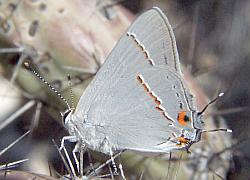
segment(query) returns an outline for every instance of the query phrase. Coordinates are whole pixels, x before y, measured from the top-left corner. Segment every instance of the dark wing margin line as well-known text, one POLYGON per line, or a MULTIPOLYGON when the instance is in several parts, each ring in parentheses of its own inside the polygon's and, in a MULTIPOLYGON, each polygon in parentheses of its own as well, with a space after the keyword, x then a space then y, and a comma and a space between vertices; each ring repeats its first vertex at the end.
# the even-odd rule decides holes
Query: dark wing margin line
POLYGON ((180 67, 179 57, 178 54, 176 42, 172 27, 171 26, 167 18, 163 12, 157 7, 153 7, 152 10, 154 10, 161 16, 164 21, 167 28, 170 36, 173 49, 174 60, 175 64, 175 69, 181 73, 182 74, 180 67))

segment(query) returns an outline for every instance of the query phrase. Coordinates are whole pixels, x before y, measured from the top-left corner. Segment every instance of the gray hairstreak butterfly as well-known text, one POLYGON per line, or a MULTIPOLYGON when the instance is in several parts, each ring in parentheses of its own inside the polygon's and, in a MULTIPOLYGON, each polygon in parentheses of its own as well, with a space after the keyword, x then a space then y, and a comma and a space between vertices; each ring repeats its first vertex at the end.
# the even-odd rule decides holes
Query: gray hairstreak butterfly
MULTIPOLYGON (((63 148, 65 139, 72 142, 77 142, 74 153, 84 146, 93 150, 101 152, 112 156, 113 152, 128 150, 137 152, 159 154, 171 152, 178 150, 188 149, 194 143, 200 141, 202 132, 209 132, 202 129, 203 125, 202 116, 208 105, 212 103, 219 97, 223 95, 222 93, 215 99, 210 102, 201 112, 198 112, 193 101, 193 97, 183 80, 174 34, 166 16, 162 12, 159 8, 155 7, 140 15, 121 38, 95 77, 84 92, 75 110, 67 104, 69 108, 63 115, 65 126, 68 130, 70 135, 63 138, 61 144, 63 148)), ((66 101, 61 95, 54 90, 62 99, 66 101)), ((218 129, 216 130, 231 131, 227 129, 218 129)))
POLYGON ((93 80, 89 85, 81 97, 75 111, 71 109, 64 114, 65 125, 71 135, 63 138, 62 145, 64 140, 75 141, 79 143, 83 143, 89 148, 109 155, 111 151, 116 151, 129 150, 146 153, 165 153, 182 149, 187 149, 193 144, 200 140, 202 132, 202 112, 197 112, 190 93, 183 81, 174 34, 166 16, 162 12, 159 8, 155 7, 140 15, 121 38, 93 80))

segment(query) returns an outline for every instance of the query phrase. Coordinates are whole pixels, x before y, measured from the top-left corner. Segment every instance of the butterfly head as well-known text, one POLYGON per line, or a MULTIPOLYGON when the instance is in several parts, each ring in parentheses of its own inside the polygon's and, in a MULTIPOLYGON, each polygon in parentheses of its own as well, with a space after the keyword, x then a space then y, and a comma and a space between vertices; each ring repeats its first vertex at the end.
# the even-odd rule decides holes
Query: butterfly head
POLYGON ((69 108, 71 109, 67 109, 65 112, 61 113, 63 125, 68 129, 70 129, 70 126, 71 128, 73 124, 72 121, 72 117, 74 110, 75 109, 69 108))
POLYGON ((199 130, 203 129, 204 126, 203 115, 198 112, 197 113, 196 111, 192 113, 193 121, 193 127, 196 129, 201 129, 199 130))
MULTIPOLYGON (((179 144, 180 145, 182 145, 186 147, 190 147, 192 144, 197 142, 200 141, 202 132, 206 132, 206 130, 203 130, 204 125, 203 116, 204 113, 209 106, 210 105, 216 101, 219 97, 223 96, 224 93, 220 93, 216 98, 212 100, 199 112, 195 111, 191 111, 190 114, 185 112, 180 112, 178 115, 177 119, 179 123, 180 124, 185 127, 182 130, 181 136, 179 138, 178 136, 179 144), (192 127, 188 126, 188 122, 192 122, 192 127)), ((226 131, 226 129, 218 129, 221 130, 226 131)))

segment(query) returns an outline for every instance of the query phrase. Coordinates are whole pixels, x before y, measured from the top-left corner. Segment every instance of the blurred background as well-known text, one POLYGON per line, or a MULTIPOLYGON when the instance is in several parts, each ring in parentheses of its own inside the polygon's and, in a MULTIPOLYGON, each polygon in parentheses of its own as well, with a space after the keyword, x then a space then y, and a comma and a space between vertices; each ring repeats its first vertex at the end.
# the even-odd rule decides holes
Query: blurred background
MULTIPOLYGON (((28 130, 32 129, 31 133, 7 151, 0 154, 0 166, 19 160, 29 158, 27 162, 21 164, 14 168, 24 175, 24 179, 31 174, 24 174, 29 172, 46 175, 43 179, 55 178, 67 173, 57 150, 52 142, 52 138, 60 146, 60 139, 68 134, 62 125, 60 114, 66 108, 63 102, 55 95, 29 71, 23 67, 23 61, 29 61, 36 70, 61 93, 65 98, 70 100, 70 91, 67 74, 72 76, 73 92, 76 105, 82 93, 120 37, 126 30, 137 15, 154 6, 159 6, 167 16, 174 30, 180 57, 186 80, 195 94, 198 107, 202 107, 208 99, 215 97, 218 92, 225 92, 224 96, 218 100, 208 113, 205 121, 206 129, 210 129, 229 126, 233 131, 231 135, 221 132, 203 135, 203 140, 191 148, 191 155, 176 153, 169 162, 169 155, 157 158, 146 158, 136 154, 124 153, 118 161, 122 161, 127 179, 172 179, 176 177, 176 179, 249 179, 250 161, 249 151, 250 147, 249 136, 250 128, 249 124, 250 82, 249 78, 250 66, 249 56, 250 50, 249 32, 250 18, 250 2, 246 0, 236 1, 232 0, 222 1, 210 0, 206 1, 192 0, 188 1, 182 0, 95 0, 56 1, 48 0, 0 0, 0 7, 0 140, 0 150, 5 148, 28 130)), ((94 152, 90 152, 95 167, 108 158, 94 152)), ((90 169, 89 160, 84 161, 86 171, 90 169)), ((75 144, 69 143, 67 147, 69 152, 75 144)), ((109 168, 102 168, 101 174, 105 173, 109 168)))

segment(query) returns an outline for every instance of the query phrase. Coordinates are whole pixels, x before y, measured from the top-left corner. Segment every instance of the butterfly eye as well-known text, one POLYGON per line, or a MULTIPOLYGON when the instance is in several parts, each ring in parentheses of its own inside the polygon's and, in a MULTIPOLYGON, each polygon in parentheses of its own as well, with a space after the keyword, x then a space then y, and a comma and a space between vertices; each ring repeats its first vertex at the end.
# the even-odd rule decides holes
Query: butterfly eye
POLYGON ((63 124, 64 125, 67 123, 66 120, 68 116, 72 111, 70 108, 69 110, 67 110, 63 113, 61 113, 63 124))

